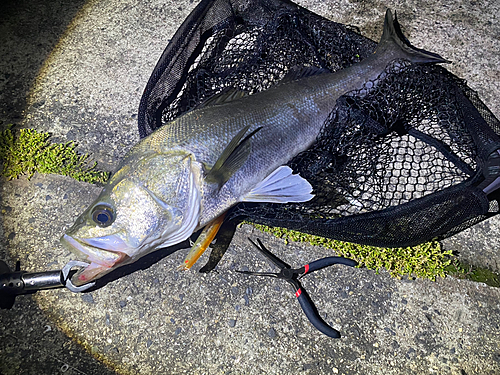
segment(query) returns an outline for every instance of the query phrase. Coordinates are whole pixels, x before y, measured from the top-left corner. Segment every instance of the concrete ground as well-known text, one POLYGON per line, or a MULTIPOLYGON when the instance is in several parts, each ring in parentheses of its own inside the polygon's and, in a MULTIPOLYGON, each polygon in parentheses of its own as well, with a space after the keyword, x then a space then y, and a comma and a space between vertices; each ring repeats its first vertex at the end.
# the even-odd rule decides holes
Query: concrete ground
MULTIPOLYGON (((317 333, 306 320, 288 286, 278 281, 245 277, 233 271, 237 269, 267 267, 245 238, 261 238, 276 254, 295 266, 330 254, 324 249, 298 244, 287 245, 248 226, 241 227, 215 273, 197 274, 206 257, 189 272, 176 272, 187 250, 149 261, 148 268, 127 275, 91 293, 77 294, 58 289, 20 297, 12 310, 0 310, 0 374, 230 374, 469 374, 500 374, 500 289, 449 277, 432 282, 425 280, 393 279, 385 272, 334 267, 310 275, 303 281, 325 319, 344 335, 337 341, 317 333)), ((42 1, 4 0, 0 6, 0 120, 2 124, 15 123, 53 133, 53 141, 77 141, 80 152, 91 152, 102 168, 111 170, 138 138, 136 127, 138 101, 153 68, 168 41, 196 3, 186 0, 42 1)), ((305 0, 298 3, 330 19, 358 26, 364 35, 377 40, 381 32, 383 14, 387 6, 397 11, 407 37, 417 46, 437 53, 454 62, 446 68, 468 81, 496 116, 500 118, 500 21, 500 3, 488 0, 445 2, 433 0, 387 1, 305 0)), ((29 181, 24 178, 2 183, 1 195, 0 258, 13 265, 18 258, 26 271, 60 269, 72 256, 58 244, 58 239, 101 189, 63 177, 37 175, 29 181)), ((493 219, 445 241, 445 246, 460 251, 462 259, 498 271, 500 267, 498 219, 493 219)))

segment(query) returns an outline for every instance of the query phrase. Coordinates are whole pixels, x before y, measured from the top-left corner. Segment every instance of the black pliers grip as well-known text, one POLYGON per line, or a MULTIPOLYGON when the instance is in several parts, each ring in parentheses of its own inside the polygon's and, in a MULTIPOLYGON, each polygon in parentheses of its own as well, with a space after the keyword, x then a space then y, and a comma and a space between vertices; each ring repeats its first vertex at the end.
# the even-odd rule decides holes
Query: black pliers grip
MULTIPOLYGON (((295 294, 306 316, 313 326, 326 335, 333 338, 340 338, 340 333, 328 325, 320 316, 315 306, 307 292, 303 288, 297 280, 298 286, 295 292, 295 294)), ((357 265, 355 261, 341 257, 326 257, 310 263, 302 267, 299 271, 298 275, 301 277, 308 273, 321 269, 334 264, 342 264, 353 267, 357 265), (303 268, 304 272, 300 272, 303 268)), ((294 283, 291 284, 295 287, 294 283)))
POLYGON ((30 273, 20 270, 20 261, 17 262, 15 270, 12 272, 5 262, 0 260, 0 309, 11 309, 14 304, 16 296, 35 293, 36 291, 65 287, 71 291, 76 293, 85 291, 95 285, 95 281, 79 286, 74 285, 70 279, 74 272, 73 268, 86 267, 90 264, 81 261, 71 260, 60 270, 38 272, 30 273))
POLYGON ((305 314, 310 322, 320 331, 326 335, 333 338, 340 338, 340 333, 336 330, 328 325, 320 316, 314 304, 305 290, 299 282, 299 278, 307 274, 334 264, 341 264, 352 267, 358 264, 353 260, 341 257, 327 257, 312 262, 298 269, 291 269, 291 267, 273 254, 265 247, 259 239, 257 239, 258 245, 250 239, 249 240, 251 243, 280 269, 279 273, 240 271, 237 272, 252 275, 273 277, 286 280, 293 286, 296 296, 305 314))

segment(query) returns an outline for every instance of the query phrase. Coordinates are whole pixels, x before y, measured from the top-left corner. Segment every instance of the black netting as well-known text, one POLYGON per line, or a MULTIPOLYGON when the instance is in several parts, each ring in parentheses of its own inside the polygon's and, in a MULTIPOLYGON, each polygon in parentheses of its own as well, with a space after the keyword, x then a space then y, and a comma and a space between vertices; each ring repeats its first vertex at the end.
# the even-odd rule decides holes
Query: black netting
POLYGON ((139 110, 139 131, 142 138, 165 123, 193 108, 207 99, 229 87, 253 93, 266 89, 280 81, 290 68, 298 66, 318 66, 335 71, 360 61, 374 51, 376 43, 356 33, 344 25, 326 20, 290 2, 273 0, 243 1, 221 0, 205 0, 200 3, 185 21, 167 47, 154 70, 143 95, 139 110))
MULTIPOLYGON (((381 246, 406 246, 453 234, 499 212, 493 184, 499 175, 500 123, 465 83, 440 66, 411 65, 404 61, 394 61, 375 82, 369 82, 358 91, 346 93, 337 103, 313 147, 292 159, 288 165, 312 184, 316 195, 310 202, 295 204, 241 204, 232 211, 232 216, 268 225, 286 227, 337 239, 381 246)), ((208 0, 202 2, 188 18, 174 37, 159 61, 142 98, 139 116, 139 129, 142 137, 222 91, 232 88, 255 93, 278 83, 290 69, 303 66, 316 66, 333 72, 360 61, 373 52, 376 44, 349 27, 326 20, 292 3, 284 1, 264 1, 208 0)))

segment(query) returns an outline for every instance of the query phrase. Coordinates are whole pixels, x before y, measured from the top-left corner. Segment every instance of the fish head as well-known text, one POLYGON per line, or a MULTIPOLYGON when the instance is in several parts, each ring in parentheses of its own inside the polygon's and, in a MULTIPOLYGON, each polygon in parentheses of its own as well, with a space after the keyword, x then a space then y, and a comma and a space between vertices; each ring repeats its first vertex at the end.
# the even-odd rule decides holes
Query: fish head
POLYGON ((190 156, 182 153, 156 154, 130 160, 116 172, 97 198, 78 218, 72 227, 68 229, 61 239, 62 245, 77 255, 78 259, 88 262, 89 266, 81 270, 71 279, 75 285, 81 285, 99 278, 120 266, 131 263, 160 247, 166 247, 182 242, 192 234, 198 225, 200 209, 200 195, 197 180, 197 174, 190 156))

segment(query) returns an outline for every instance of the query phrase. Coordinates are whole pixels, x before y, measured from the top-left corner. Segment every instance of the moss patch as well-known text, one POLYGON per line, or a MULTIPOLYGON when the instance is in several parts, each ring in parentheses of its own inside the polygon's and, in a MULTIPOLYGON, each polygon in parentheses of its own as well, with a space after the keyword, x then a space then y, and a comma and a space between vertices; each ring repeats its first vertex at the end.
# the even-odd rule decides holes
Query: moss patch
POLYGON ((75 151, 76 144, 72 142, 60 144, 49 142, 50 134, 38 132, 33 129, 23 129, 13 132, 10 127, 0 132, 0 158, 3 162, 3 167, 0 173, 10 180, 25 174, 30 179, 35 172, 43 174, 58 174, 68 176, 80 181, 92 183, 102 183, 106 181, 109 176, 109 173, 97 170, 95 162, 89 165, 88 159, 89 155, 81 155, 75 151))
POLYGON ((488 269, 474 266, 459 262, 455 261, 446 267, 446 273, 456 278, 465 279, 477 282, 481 282, 493 287, 500 287, 500 275, 488 269))
POLYGON ((271 227, 249 223, 259 230, 270 233, 286 241, 307 242, 312 245, 325 247, 333 250, 338 255, 356 260, 360 265, 377 271, 383 268, 387 269, 393 277, 399 278, 406 275, 412 277, 426 278, 434 281, 437 276, 444 277, 446 268, 451 264, 451 251, 443 251, 439 243, 435 241, 412 247, 400 248, 383 248, 361 245, 334 240, 277 227, 271 227))

